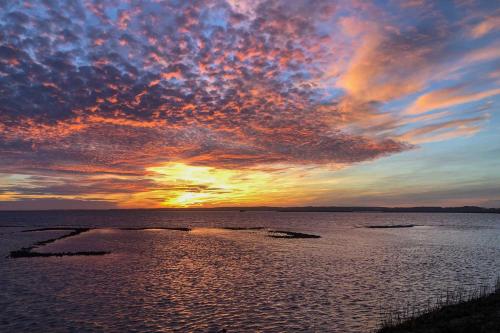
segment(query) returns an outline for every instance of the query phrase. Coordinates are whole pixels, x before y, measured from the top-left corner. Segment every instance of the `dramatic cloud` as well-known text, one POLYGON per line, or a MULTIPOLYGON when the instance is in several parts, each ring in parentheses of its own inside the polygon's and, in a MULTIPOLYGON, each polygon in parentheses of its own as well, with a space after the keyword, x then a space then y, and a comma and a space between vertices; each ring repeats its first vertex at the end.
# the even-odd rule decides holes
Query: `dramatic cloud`
POLYGON ((333 14, 335 6, 325 2, 266 2, 255 8, 255 18, 246 17, 222 1, 188 2, 179 6, 176 2, 110 2, 105 5, 101 1, 70 2, 62 1, 34 5, 26 3, 3 5, 5 23, 2 27, 1 105, 2 149, 10 167, 18 161, 35 167, 58 166, 86 162, 89 168, 116 170, 139 168, 163 160, 191 159, 208 163, 244 166, 271 162, 330 163, 362 161, 406 149, 406 145, 390 140, 376 141, 368 137, 350 135, 325 124, 324 118, 335 110, 322 111, 317 89, 309 81, 322 74, 316 63, 324 56, 318 44, 329 36, 319 33, 318 25, 333 14))
MULTIPOLYGON (((416 143, 429 141, 427 135, 467 120, 451 119, 433 124, 408 121, 407 113, 415 114, 481 100, 498 94, 498 89, 483 86, 472 92, 458 85, 429 91, 430 84, 440 80, 438 73, 465 77, 474 66, 484 66, 498 60, 498 46, 487 40, 498 28, 498 14, 480 18, 485 6, 479 4, 471 9, 477 16, 462 20, 460 30, 445 16, 446 9, 415 1, 388 11, 367 3, 320 0, 275 1, 197 0, 187 1, 52 0, 38 2, 0 1, 0 173, 46 177, 5 191, 4 197, 13 200, 43 196, 74 199, 104 197, 116 202, 133 201, 134 194, 153 192, 164 198, 170 192, 222 194, 215 184, 188 182, 183 189, 155 178, 154 167, 179 165, 227 170, 276 170, 275 166, 300 167, 311 165, 334 168, 374 159, 412 149, 416 143), (385 104, 420 93, 410 105, 386 109, 385 104), (481 43, 471 48, 456 47, 459 35, 481 43), (79 178, 80 184, 71 184, 71 177, 79 178), (433 18, 432 22, 423 18, 423 13, 433 18), (406 16, 412 24, 402 23, 406 16)), ((456 133, 468 135, 481 129, 476 127, 456 133)))

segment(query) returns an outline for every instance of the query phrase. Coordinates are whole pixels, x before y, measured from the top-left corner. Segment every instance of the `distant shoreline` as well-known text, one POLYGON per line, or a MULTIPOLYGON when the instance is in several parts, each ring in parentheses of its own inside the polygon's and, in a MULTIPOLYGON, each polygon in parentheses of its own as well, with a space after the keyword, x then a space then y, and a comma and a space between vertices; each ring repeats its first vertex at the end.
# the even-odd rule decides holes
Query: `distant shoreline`
POLYGON ((474 206, 452 207, 380 207, 358 206, 347 207, 345 206, 328 206, 284 207, 258 206, 256 207, 208 207, 204 208, 200 207, 174 208, 143 208, 87 209, 58 209, 36 210, 0 210, 0 213, 9 212, 48 212, 52 211, 56 212, 79 211, 160 211, 172 211, 176 212, 191 211, 238 211, 242 213, 249 211, 258 211, 293 212, 345 212, 350 213, 354 212, 379 213, 459 213, 500 214, 500 208, 487 208, 474 206))

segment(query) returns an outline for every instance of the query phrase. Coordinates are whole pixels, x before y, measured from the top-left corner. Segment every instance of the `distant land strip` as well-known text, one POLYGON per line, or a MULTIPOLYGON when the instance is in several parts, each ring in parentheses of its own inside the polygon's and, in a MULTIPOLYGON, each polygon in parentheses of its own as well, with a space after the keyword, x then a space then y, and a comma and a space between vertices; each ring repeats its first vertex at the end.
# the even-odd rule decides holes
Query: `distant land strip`
POLYGON ((280 212, 377 212, 396 213, 400 212, 417 213, 489 213, 500 214, 500 208, 486 208, 474 206, 452 207, 336 207, 292 207, 279 209, 280 212))
POLYGON ((291 207, 258 206, 240 207, 197 207, 175 208, 141 208, 129 209, 125 208, 121 209, 80 209, 34 210, 0 210, 0 213, 5 212, 28 212, 51 211, 237 211, 241 212, 252 211, 265 211, 288 212, 373 212, 396 213, 487 213, 500 214, 500 208, 487 208, 475 206, 449 207, 435 207, 431 206, 415 207, 388 207, 366 206, 313 206, 291 207))

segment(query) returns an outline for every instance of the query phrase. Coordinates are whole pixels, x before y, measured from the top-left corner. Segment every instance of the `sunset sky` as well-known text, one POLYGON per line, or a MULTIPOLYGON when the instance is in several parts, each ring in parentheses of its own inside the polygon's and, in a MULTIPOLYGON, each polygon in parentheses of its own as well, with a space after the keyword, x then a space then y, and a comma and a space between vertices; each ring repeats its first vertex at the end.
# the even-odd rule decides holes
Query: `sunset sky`
POLYGON ((497 1, 342 1, 302 0, 250 1, 224 0, 172 1, 70 0, 19 1, 0 1, 0 209, 109 208, 272 205, 277 206, 330 205, 436 206, 475 205, 500 208, 500 10, 497 1))

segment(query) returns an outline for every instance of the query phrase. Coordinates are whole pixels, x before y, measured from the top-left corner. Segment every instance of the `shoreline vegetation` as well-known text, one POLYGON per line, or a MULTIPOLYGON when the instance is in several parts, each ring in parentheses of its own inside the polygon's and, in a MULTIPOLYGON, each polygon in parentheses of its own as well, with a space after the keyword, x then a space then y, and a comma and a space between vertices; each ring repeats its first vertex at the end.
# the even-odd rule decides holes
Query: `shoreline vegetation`
POLYGON ((27 210, 0 210, 0 213, 5 212, 28 212, 51 211, 71 212, 72 211, 236 211, 243 213, 250 211, 264 211, 289 212, 372 212, 395 213, 481 213, 500 214, 500 208, 489 208, 474 206, 450 207, 424 207, 420 206, 416 207, 389 207, 367 206, 316 206, 294 207, 257 206, 251 207, 245 207, 235 206, 233 207, 212 207, 158 208, 139 208, 129 209, 125 208, 121 209, 85 209, 27 210))
POLYGON ((381 324, 376 333, 465 333, 473 332, 476 333, 497 333, 500 327, 500 277, 498 277, 494 286, 481 286, 480 288, 467 291, 460 289, 445 294, 437 298, 432 304, 430 303, 423 309, 418 309, 414 306, 409 304, 404 308, 382 314, 381 324))

